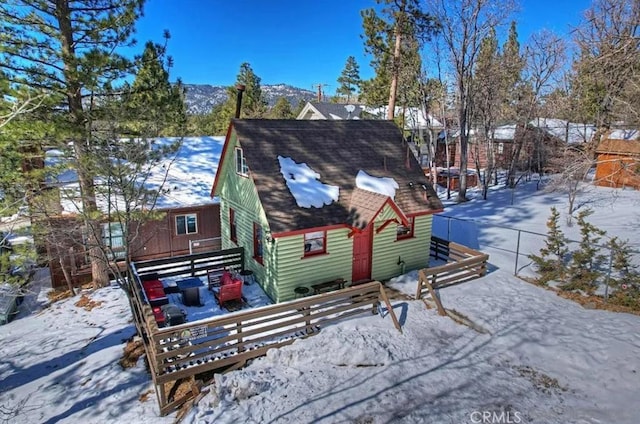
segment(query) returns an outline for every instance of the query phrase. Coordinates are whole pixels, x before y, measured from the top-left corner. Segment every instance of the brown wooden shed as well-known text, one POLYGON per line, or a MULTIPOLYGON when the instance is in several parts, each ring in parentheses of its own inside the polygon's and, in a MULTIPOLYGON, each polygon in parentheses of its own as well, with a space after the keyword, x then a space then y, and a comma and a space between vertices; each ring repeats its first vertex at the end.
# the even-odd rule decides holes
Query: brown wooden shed
POLYGON ((608 187, 640 189, 640 145, 639 132, 636 130, 619 130, 610 132, 603 141, 601 141, 596 150, 597 158, 595 181, 596 185, 608 187))

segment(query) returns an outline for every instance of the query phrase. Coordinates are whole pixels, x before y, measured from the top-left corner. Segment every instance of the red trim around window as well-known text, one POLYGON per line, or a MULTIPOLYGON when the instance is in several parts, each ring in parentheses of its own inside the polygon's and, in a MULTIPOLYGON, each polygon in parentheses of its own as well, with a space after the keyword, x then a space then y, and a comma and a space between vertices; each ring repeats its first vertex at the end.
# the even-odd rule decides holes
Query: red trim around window
POLYGON ((263 264, 263 256, 264 240, 264 236, 263 231, 259 224, 253 222, 253 257, 258 263, 263 264))
POLYGON ((402 240, 412 238, 414 237, 415 222, 415 218, 416 217, 412 216, 408 218, 410 224, 409 228, 410 228, 409 232, 408 232, 404 234, 397 234, 397 236, 396 240, 402 240))
POLYGON ((303 257, 310 257, 319 255, 323 255, 327 253, 327 231, 316 231, 312 232, 308 232, 304 235, 309 234, 323 232, 322 237, 316 237, 308 240, 317 240, 322 239, 322 250, 311 250, 311 244, 309 244, 309 250, 307 250, 307 241, 306 236, 303 240, 304 246, 304 253, 303 257))

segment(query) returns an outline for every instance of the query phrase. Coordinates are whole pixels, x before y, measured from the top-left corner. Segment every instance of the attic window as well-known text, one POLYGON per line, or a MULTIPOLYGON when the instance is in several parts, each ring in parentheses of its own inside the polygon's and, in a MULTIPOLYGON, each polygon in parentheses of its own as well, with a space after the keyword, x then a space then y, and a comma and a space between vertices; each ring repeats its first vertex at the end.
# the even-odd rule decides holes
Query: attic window
POLYGON ((241 148, 237 147, 235 150, 236 168, 236 173, 243 176, 248 176, 249 171, 246 163, 246 159, 241 148))
POLYGON ((304 257, 320 254, 326 253, 326 231, 318 231, 304 234, 304 257))

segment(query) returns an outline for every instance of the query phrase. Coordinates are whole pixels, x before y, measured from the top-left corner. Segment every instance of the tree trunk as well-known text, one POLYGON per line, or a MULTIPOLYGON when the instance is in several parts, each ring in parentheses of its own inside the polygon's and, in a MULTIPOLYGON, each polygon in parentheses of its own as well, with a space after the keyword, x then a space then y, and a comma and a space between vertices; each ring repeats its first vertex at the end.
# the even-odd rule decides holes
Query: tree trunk
POLYGON ((397 91, 400 69, 401 53, 402 31, 403 20, 405 11, 405 1, 403 0, 399 13, 399 17, 395 25, 395 41, 392 65, 391 81, 387 115, 387 119, 390 120, 394 119, 397 91))
POLYGON ((98 210, 96 205, 93 174, 89 171, 91 167, 88 161, 87 145, 91 141, 87 139, 87 122, 82 103, 82 85, 79 79, 79 73, 76 54, 68 0, 56 0, 56 10, 55 14, 60 28, 64 67, 63 73, 67 84, 67 96, 73 127, 73 144, 77 165, 77 171, 83 206, 83 214, 88 232, 88 243, 89 255, 92 265, 92 277, 95 284, 101 286, 109 284, 106 262, 98 259, 103 256, 101 251, 97 252, 101 245, 101 239, 96 236, 93 230, 97 227, 93 217, 98 215, 98 210))

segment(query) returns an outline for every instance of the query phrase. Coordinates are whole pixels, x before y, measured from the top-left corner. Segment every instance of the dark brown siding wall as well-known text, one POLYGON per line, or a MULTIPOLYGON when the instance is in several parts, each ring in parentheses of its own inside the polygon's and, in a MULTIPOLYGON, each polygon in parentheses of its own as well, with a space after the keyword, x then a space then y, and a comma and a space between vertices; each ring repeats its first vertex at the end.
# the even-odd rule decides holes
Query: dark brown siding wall
POLYGON ((167 211, 165 217, 161 220, 147 223, 140 230, 141 235, 132 252, 132 260, 136 261, 188 254, 190 241, 214 238, 219 238, 221 233, 220 220, 220 208, 218 204, 188 208, 174 209, 167 211), (176 231, 175 220, 176 215, 197 214, 197 233, 193 234, 178 235, 176 231))
MULTIPOLYGON (((131 247, 132 260, 134 261, 183 255, 189 253, 189 241, 215 238, 219 238, 221 233, 219 203, 202 206, 167 210, 164 217, 157 221, 149 222, 138 228, 139 233, 131 247), (175 215, 197 214, 197 234, 177 235, 175 225, 175 215)), ((80 230, 76 229, 69 234, 68 240, 61 241, 57 249, 52 246, 47 246, 52 284, 52 288, 66 288, 66 283, 60 265, 58 251, 62 255, 65 265, 70 268, 74 285, 79 285, 91 281, 90 267, 86 266, 84 262, 85 255, 82 251, 82 236, 80 230)), ((59 218, 59 225, 63 228, 74 228, 74 218, 59 218)), ((213 250, 217 249, 209 243, 202 245, 213 250)), ((202 248, 197 253, 203 253, 202 248)))

